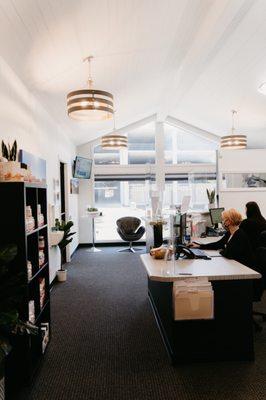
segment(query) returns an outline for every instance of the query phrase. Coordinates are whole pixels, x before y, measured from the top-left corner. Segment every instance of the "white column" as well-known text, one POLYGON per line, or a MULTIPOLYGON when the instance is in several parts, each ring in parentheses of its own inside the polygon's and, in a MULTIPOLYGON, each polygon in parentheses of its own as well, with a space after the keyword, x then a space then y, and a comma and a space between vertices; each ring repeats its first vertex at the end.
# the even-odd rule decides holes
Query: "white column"
MULTIPOLYGON (((79 233, 80 243, 92 243, 92 238, 91 231, 92 233, 91 224, 91 218, 83 218, 86 214, 86 209, 88 205, 94 206, 94 178, 93 167, 92 170, 91 179, 88 180, 84 179, 79 179, 79 194, 78 198, 79 212, 79 233)), ((84 157, 93 159, 94 153, 94 146, 89 143, 88 144, 77 147, 77 154, 84 157)))
POLYGON ((156 183, 157 189, 161 192, 163 192, 165 187, 165 173, 164 152, 164 123, 162 122, 157 122, 159 121, 155 122, 155 167, 156 183))

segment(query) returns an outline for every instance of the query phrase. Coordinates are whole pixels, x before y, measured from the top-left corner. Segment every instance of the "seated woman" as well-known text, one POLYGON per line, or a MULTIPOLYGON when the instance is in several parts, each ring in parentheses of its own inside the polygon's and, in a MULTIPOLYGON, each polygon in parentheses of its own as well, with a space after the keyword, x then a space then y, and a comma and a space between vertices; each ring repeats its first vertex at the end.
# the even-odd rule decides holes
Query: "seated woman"
POLYGON ((266 220, 262 215, 259 207, 257 203, 252 201, 246 204, 246 216, 248 217, 241 222, 240 227, 247 235, 251 245, 254 252, 260 245, 260 237, 262 232, 266 230, 266 220))
POLYGON ((254 257, 252 248, 247 236, 243 230, 239 227, 241 223, 242 219, 241 215, 237 210, 233 209, 226 210, 222 214, 222 221, 223 225, 227 232, 220 240, 211 243, 203 244, 192 243, 192 247, 197 247, 203 249, 208 249, 221 250, 220 254, 226 258, 233 259, 245 265, 250 267, 254 266, 254 257))

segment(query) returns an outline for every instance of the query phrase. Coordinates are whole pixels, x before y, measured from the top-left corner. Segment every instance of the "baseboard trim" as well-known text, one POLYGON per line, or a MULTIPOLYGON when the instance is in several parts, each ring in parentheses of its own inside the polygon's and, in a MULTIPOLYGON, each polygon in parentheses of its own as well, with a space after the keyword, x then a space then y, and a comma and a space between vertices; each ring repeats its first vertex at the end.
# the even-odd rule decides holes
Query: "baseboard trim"
MULTIPOLYGON (((95 243, 95 245, 98 247, 124 247, 128 245, 128 242, 111 242, 113 243, 107 242, 103 242, 99 243, 95 243)), ((79 248, 83 248, 87 247, 92 246, 92 243, 80 243, 75 251, 79 248)), ((134 247, 141 246, 145 246, 146 244, 146 242, 142 241, 144 242, 135 242, 133 243, 134 247)))

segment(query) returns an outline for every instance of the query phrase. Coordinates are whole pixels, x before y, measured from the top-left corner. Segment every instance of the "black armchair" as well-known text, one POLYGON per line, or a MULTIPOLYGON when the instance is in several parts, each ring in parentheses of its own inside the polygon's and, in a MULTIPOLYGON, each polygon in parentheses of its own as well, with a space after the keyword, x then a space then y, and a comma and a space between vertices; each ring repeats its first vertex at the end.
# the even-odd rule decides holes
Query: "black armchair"
POLYGON ((135 249, 131 246, 133 242, 138 240, 142 237, 145 232, 145 228, 142 226, 140 226, 141 222, 142 221, 138 218, 134 217, 122 217, 116 221, 117 227, 117 231, 120 236, 124 241, 129 242, 129 248, 123 249, 124 250, 119 250, 119 252, 129 252, 136 253, 134 252, 141 249, 135 249))
MULTIPOLYGON (((262 276, 262 278, 258 280, 254 280, 253 297, 253 302, 260 302, 264 291, 266 287, 266 231, 263 231, 260 235, 260 247, 257 248, 255 252, 256 268, 255 268, 262 276)), ((253 316, 260 316, 265 323, 266 320, 266 313, 261 312, 257 311, 253 311, 253 316)), ((254 324, 257 331, 261 331, 262 329, 261 325, 253 319, 254 324)))

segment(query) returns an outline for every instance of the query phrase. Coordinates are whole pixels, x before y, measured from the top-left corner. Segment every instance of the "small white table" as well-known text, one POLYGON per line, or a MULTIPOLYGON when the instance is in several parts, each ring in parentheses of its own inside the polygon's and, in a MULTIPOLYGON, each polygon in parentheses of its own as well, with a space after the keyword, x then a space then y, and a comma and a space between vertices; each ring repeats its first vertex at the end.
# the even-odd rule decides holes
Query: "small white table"
POLYGON ((92 229, 92 247, 91 247, 85 251, 92 253, 99 252, 103 251, 95 247, 95 218, 99 217, 100 213, 95 211, 96 212, 87 212, 87 214, 83 217, 87 217, 87 216, 91 219, 92 225, 91 223, 92 229))

